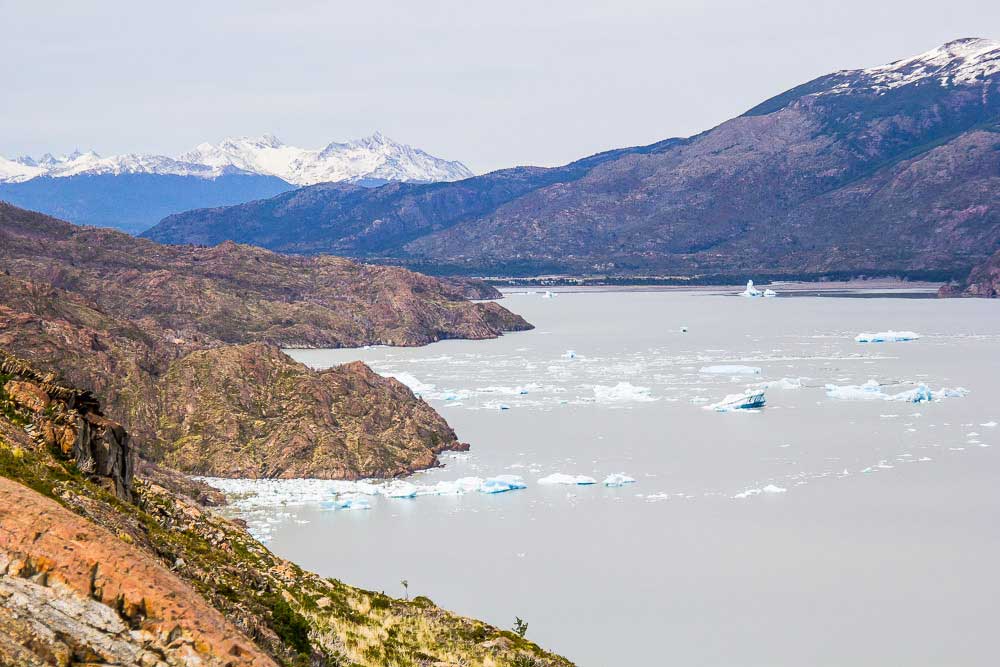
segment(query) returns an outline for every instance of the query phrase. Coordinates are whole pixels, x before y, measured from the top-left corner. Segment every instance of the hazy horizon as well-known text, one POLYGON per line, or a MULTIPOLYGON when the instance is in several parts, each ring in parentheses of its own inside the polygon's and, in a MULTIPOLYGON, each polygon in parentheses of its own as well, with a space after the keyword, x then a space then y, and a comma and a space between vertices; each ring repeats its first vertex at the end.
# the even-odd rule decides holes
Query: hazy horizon
POLYGON ((102 154, 137 152, 176 155, 204 141, 217 141, 227 136, 274 134, 290 144, 313 148, 378 132, 446 159, 461 161, 478 173, 518 164, 556 165, 609 148, 644 144, 703 131, 786 89, 832 71, 872 66, 913 55, 960 37, 1000 38, 1000 5, 957 0, 946 15, 927 21, 932 5, 895 0, 876 6, 852 0, 821 9, 784 0, 750 8, 730 2, 522 3, 486 7, 434 3, 331 7, 317 2, 277 8, 263 2, 198 4, 182 2, 163 8, 136 7, 122 2, 102 3, 101 9, 61 2, 14 3, 0 0, 0 9, 13 29, 0 44, 0 73, 7 84, 0 119, 6 131, 0 139, 0 156, 95 150, 102 154))

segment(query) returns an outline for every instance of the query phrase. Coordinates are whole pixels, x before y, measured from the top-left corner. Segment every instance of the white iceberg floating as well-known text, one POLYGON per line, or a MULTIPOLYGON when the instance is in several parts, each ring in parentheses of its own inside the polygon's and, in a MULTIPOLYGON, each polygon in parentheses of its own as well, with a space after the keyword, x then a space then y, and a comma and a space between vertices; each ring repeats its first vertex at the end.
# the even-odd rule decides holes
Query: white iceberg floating
POLYGON ((370 501, 366 498, 361 496, 348 495, 339 497, 331 501, 321 503, 321 507, 326 509, 349 510, 367 510, 371 509, 370 501))
POLYGON ((740 365, 714 365, 703 367, 699 369, 699 373, 710 374, 720 374, 737 375, 742 374, 757 375, 761 374, 761 368, 752 366, 740 365))
POLYGON ((482 493, 489 494, 494 494, 527 488, 527 485, 523 481, 522 477, 515 475, 499 475, 487 479, 483 481, 478 490, 482 493))
POLYGON ((990 422, 981 423, 980 426, 990 428, 996 427, 998 422, 994 421, 988 421, 990 422))
POLYGON ((855 337, 855 341, 859 343, 872 343, 903 342, 916 340, 922 337, 918 333, 910 331, 898 331, 891 330, 875 333, 860 333, 855 337))
POLYGON ((756 410, 765 406, 766 402, 765 394, 763 390, 751 390, 741 394, 734 394, 726 396, 723 400, 717 403, 705 406, 703 409, 724 412, 756 410))
POLYGON ((772 484, 770 484, 763 487, 762 490, 764 493, 775 494, 785 493, 788 489, 772 484))
POLYGON ((550 291, 546 290, 542 295, 542 298, 546 299, 550 299, 556 296, 556 294, 550 291))
POLYGON ((656 399, 650 395, 651 388, 632 385, 631 383, 622 381, 613 386, 599 385, 594 385, 592 389, 594 393, 595 400, 600 403, 639 402, 646 402, 655 401, 656 399))
POLYGON ((764 296, 762 292, 755 288, 753 280, 748 280, 745 290, 738 295, 745 297, 759 297, 764 296))
POLYGON ((613 473, 604 478, 602 483, 604 486, 611 487, 619 487, 637 482, 634 478, 628 476, 623 473, 613 473))
POLYGON ((572 475, 561 473, 555 473, 539 479, 536 482, 543 485, 591 485, 597 483, 593 477, 582 475, 572 475))
POLYGON ((771 289, 765 289, 763 292, 763 297, 768 298, 776 297, 777 296, 777 292, 771 289))
POLYGON ((576 358, 577 354, 574 350, 567 350, 567 351, 563 353, 562 357, 568 359, 572 359, 576 358))

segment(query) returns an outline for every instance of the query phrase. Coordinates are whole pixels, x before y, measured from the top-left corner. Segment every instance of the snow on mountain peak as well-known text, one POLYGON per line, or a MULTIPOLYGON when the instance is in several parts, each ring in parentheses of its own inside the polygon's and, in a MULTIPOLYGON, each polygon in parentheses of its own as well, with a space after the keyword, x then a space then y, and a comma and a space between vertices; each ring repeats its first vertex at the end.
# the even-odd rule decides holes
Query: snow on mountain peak
POLYGON ((398 143, 378 131, 369 136, 346 143, 333 142, 321 149, 305 149, 287 145, 271 133, 256 137, 228 137, 216 144, 205 142, 175 158, 160 155, 128 154, 103 158, 94 151, 82 152, 77 150, 68 156, 55 157, 48 153, 36 161, 26 156, 13 160, 0 157, 0 182, 20 182, 41 176, 62 177, 86 174, 113 174, 136 173, 169 174, 212 178, 235 171, 274 176, 296 185, 309 185, 322 182, 371 180, 418 181, 442 181, 463 179, 473 175, 463 164, 440 159, 407 145, 398 143))
POLYGON ((1000 42, 981 38, 962 38, 947 43, 923 53, 884 65, 860 70, 846 71, 838 74, 852 79, 837 86, 829 92, 841 92, 846 90, 871 89, 880 92, 926 80, 936 80, 941 86, 974 84, 1000 72, 1000 42))

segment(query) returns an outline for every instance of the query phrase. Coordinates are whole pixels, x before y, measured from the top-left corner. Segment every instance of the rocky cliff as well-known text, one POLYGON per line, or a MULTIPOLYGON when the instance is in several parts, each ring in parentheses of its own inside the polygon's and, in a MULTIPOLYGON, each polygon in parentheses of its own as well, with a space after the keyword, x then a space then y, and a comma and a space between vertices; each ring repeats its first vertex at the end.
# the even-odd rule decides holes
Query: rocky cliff
POLYGON ((1000 297, 1000 251, 996 251, 989 259, 974 267, 964 281, 954 284, 945 285, 940 288, 938 295, 942 297, 967 297, 996 298, 1000 297))
MULTIPOLYGON (((38 410, 38 394, 22 391, 5 395, 0 412, 0 665, 213 666, 370 666, 567 667, 571 664, 512 633, 442 610, 423 596, 407 602, 319 577, 273 555, 240 526, 141 476, 132 480, 129 502, 112 493, 124 480, 112 470, 110 479, 98 471, 84 471, 58 446, 39 436, 38 423, 50 418, 51 409, 38 410)), ((100 409, 89 394, 60 385, 53 401, 100 409)), ((19 363, 10 381, 42 383, 32 369, 19 363)))
POLYGON ((359 361, 323 371, 313 371, 269 345, 258 343, 239 346, 228 346, 195 352, 173 363, 160 381, 158 443, 163 449, 162 462, 175 470, 208 476, 359 479, 366 477, 390 477, 437 465, 436 454, 444 450, 466 449, 444 419, 397 380, 381 377, 359 361))

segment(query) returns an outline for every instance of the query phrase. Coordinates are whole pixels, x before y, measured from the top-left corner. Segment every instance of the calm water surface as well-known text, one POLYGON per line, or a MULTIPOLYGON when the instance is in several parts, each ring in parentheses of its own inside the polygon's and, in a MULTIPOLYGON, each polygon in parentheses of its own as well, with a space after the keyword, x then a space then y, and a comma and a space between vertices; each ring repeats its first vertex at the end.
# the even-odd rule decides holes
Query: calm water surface
POLYGON ((993 665, 1000 584, 1000 427, 988 425, 1000 419, 1000 303, 980 300, 803 297, 752 300, 702 292, 627 291, 561 292, 554 298, 512 293, 503 303, 538 327, 492 341, 446 341, 423 348, 295 351, 292 356, 320 369, 358 358, 409 383, 448 419, 472 452, 443 458, 445 467, 413 477, 415 484, 507 473, 523 475, 528 489, 497 495, 428 496, 405 500, 373 498, 371 511, 328 511, 311 502, 247 513, 275 551, 310 569, 360 586, 402 596, 400 578, 442 606, 509 628, 517 615, 529 622, 528 637, 586 667, 622 665, 993 665), (826 385, 860 385, 873 378, 891 395, 917 386, 967 388, 968 395, 919 404, 888 400, 838 400, 827 395, 826 385), (757 413, 720 413, 704 407, 749 385, 783 380, 767 389, 768 406, 757 413), (622 471, 638 481, 625 487, 538 485, 537 478, 556 472, 596 477, 622 471), (858 331, 915 330, 924 336, 913 343, 855 344, 858 331), (700 373, 703 367, 725 364, 760 367, 761 375, 700 373), (770 484, 785 492, 754 493, 770 484))

